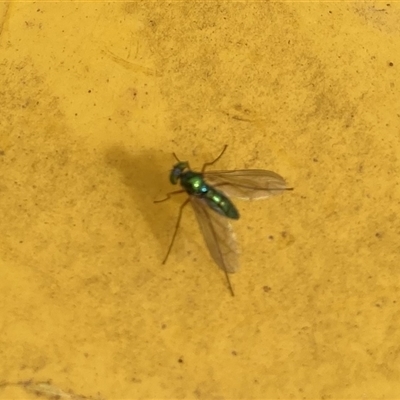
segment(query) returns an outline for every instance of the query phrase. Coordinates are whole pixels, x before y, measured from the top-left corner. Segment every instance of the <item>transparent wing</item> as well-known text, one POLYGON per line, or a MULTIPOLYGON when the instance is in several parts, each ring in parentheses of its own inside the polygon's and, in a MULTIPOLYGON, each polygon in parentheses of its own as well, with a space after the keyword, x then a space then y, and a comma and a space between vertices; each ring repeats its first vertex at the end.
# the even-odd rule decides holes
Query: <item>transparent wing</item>
POLYGON ((279 175, 272 171, 255 169, 247 169, 249 170, 215 171, 205 172, 204 176, 208 183, 221 190, 227 195, 243 199, 261 199, 279 194, 288 189, 285 180, 279 175))
POLYGON ((194 196, 190 196, 191 203, 209 251, 216 264, 226 273, 233 273, 237 271, 239 267, 238 258, 238 250, 234 234, 229 222, 228 218, 221 215, 211 209, 203 199, 194 196))

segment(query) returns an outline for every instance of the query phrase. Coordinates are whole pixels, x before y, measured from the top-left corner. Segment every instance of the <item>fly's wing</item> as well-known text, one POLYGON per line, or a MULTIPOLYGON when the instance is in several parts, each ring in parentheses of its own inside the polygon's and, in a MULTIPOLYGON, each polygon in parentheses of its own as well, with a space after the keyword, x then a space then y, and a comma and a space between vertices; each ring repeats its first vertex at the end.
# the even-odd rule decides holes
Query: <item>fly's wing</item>
POLYGON ((239 267, 238 260, 238 250, 234 234, 229 223, 229 219, 219 214, 210 208, 204 200, 194 196, 190 196, 191 203, 209 251, 213 259, 220 268, 227 273, 233 273, 237 271, 239 267))
POLYGON ((247 169, 249 170, 215 171, 205 172, 204 176, 208 183, 222 191, 227 195, 243 199, 260 199, 265 198, 279 194, 288 189, 285 180, 279 175, 272 171, 255 169, 247 169))

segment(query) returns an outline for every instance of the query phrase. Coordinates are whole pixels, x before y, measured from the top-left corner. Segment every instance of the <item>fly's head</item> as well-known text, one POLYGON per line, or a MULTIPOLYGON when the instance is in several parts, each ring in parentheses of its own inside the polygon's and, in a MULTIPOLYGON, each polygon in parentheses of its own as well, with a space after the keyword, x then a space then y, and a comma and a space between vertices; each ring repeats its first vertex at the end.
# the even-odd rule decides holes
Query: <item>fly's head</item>
POLYGON ((188 162, 183 162, 181 161, 179 162, 173 166, 173 168, 170 173, 170 182, 175 185, 181 177, 185 170, 189 169, 189 165, 188 162))

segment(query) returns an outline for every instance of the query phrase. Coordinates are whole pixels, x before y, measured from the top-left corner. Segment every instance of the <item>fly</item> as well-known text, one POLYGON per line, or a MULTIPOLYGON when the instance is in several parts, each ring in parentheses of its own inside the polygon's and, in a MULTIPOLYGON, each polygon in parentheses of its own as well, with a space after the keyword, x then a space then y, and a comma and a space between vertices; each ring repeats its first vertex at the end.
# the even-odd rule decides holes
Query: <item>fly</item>
POLYGON ((222 151, 214 161, 205 163, 200 172, 193 171, 187 161, 182 161, 173 153, 177 163, 173 166, 169 178, 172 185, 180 184, 182 189, 168 193, 166 198, 154 202, 157 203, 165 201, 175 194, 188 193, 188 198, 181 204, 173 236, 162 264, 165 264, 172 249, 180 224, 184 208, 189 202, 191 203, 208 249, 216 264, 224 271, 230 293, 234 296, 233 288, 228 274, 236 272, 239 268, 238 257, 238 247, 229 220, 236 220, 240 218, 240 214, 231 200, 230 196, 248 200, 265 198, 282 193, 285 190, 292 190, 292 188, 287 188, 285 180, 279 175, 272 171, 256 169, 224 171, 212 171, 206 172, 206 168, 216 163, 222 156, 227 148, 226 144, 222 151))

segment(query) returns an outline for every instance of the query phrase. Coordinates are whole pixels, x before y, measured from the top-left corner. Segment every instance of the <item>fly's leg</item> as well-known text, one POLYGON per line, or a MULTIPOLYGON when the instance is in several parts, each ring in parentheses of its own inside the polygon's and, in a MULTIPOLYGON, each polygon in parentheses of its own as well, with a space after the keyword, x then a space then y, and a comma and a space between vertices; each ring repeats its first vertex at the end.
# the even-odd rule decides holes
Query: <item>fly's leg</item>
POLYGON ((181 161, 177 156, 175 152, 172 153, 174 158, 179 162, 181 161))
POLYGON ((163 265, 166 263, 173 246, 175 240, 180 224, 184 207, 187 205, 190 200, 190 198, 187 198, 184 203, 182 203, 180 207, 179 212, 178 218, 175 226, 175 230, 170 244, 166 255, 162 263, 163 265))
POLYGON ((226 150, 228 146, 229 145, 225 145, 222 151, 216 159, 211 162, 204 163, 202 169, 201 173, 204 173, 206 168, 216 163, 222 156, 226 150))
POLYGON ((166 194, 167 197, 163 199, 159 200, 155 200, 152 202, 156 203, 160 203, 170 199, 172 195, 180 194, 186 192, 183 190, 177 190, 179 191, 170 192, 166 194))
POLYGON ((228 288, 230 292, 233 297, 235 296, 232 285, 230 279, 229 275, 226 269, 224 267, 224 271, 226 278, 228 286, 228 288))

